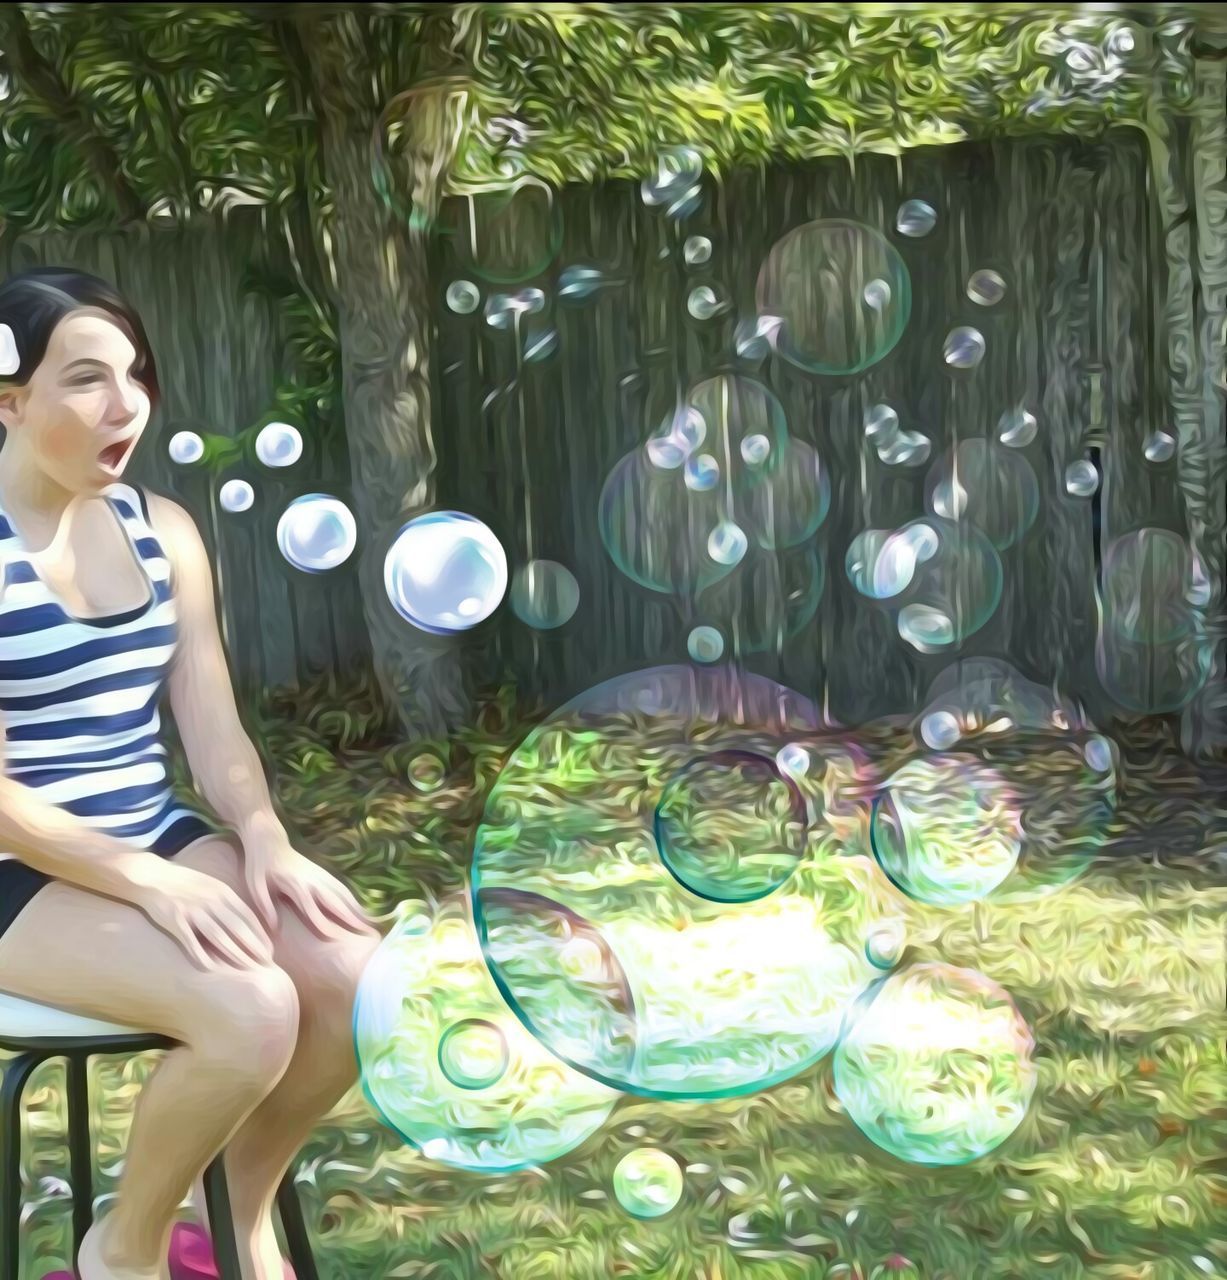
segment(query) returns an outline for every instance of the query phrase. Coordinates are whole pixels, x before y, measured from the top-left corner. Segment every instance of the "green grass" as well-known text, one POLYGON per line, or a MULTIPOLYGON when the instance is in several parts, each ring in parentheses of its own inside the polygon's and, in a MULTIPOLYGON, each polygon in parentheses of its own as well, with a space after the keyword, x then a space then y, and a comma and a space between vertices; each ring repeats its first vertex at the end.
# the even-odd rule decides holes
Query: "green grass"
MULTIPOLYGON (((440 1280, 601 1280, 612 1275, 777 1280, 895 1276, 1169 1280, 1227 1273, 1227 1016, 1224 1012, 1227 819, 1214 809, 1216 780, 1183 767, 1158 727, 1127 742, 1126 796, 1106 847, 1078 881, 1039 903, 984 903, 958 910, 913 909, 905 963, 935 958, 980 970, 1010 990, 1035 1033, 1039 1086, 1024 1124, 994 1153, 967 1166, 933 1169, 906 1165, 872 1146, 843 1114, 832 1090, 829 1058, 784 1084, 747 1098, 693 1104, 624 1097, 603 1129, 566 1157, 520 1173, 483 1176, 428 1162, 380 1122, 357 1087, 338 1105, 303 1150, 300 1189, 323 1277, 428 1277, 440 1280), (628 1217, 611 1196, 613 1169, 624 1154, 644 1143, 670 1150, 688 1170, 682 1202, 654 1223, 628 1217), (910 1260, 912 1269, 886 1270, 893 1254, 910 1260)), ((526 731, 507 695, 484 706, 475 730, 420 752, 390 744, 363 690, 317 690, 270 699, 252 722, 266 758, 276 762, 277 797, 301 847, 347 879, 372 912, 390 913, 399 898, 462 888, 484 799, 507 756, 526 731)), ((36 1073, 27 1092, 25 1277, 64 1267, 70 1242, 62 1069, 50 1063, 36 1073)), ((96 1195, 112 1195, 136 1098, 158 1055, 95 1062, 96 1195)))

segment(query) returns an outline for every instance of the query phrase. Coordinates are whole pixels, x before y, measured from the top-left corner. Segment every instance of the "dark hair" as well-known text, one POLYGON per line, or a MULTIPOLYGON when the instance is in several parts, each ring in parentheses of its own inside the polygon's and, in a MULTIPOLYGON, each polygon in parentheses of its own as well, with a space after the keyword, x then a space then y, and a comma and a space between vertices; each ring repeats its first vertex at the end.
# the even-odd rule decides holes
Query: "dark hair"
POLYGON ((143 325, 135 309, 107 282, 96 276, 68 267, 38 266, 10 277, 0 286, 0 324, 8 325, 12 330, 20 363, 16 373, 0 376, 0 386, 7 384, 25 385, 43 359, 53 330, 66 315, 83 308, 96 308, 104 311, 129 338, 137 352, 132 374, 148 393, 152 409, 159 401, 160 393, 154 360, 143 325))

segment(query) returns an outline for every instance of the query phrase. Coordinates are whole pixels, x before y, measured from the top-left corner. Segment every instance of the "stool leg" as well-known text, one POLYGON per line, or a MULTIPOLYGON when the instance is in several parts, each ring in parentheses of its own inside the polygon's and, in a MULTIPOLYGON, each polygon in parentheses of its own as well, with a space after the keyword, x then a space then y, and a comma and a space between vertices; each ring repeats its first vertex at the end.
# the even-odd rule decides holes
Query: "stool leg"
POLYGON ((70 1174, 73 1199, 73 1263, 75 1268, 82 1242, 93 1221, 92 1170, 92 1138, 90 1130, 90 1117, 88 1083, 89 1053, 70 1054, 67 1061, 68 1079, 68 1128, 70 1155, 70 1174))
POLYGON ((45 1059, 37 1053, 24 1053, 12 1060, 4 1071, 0 1089, 0 1280, 19 1280, 19 1241, 21 1198, 21 1104, 25 1086, 33 1070, 45 1059))
POLYGON ((318 1275, 297 1191, 294 1168, 292 1164, 277 1189, 277 1203, 291 1263, 297 1280, 318 1280, 318 1275))
POLYGON ((217 1264, 219 1280, 242 1280, 239 1263, 231 1207, 224 1169, 224 1150, 209 1165, 204 1174, 204 1185, 208 1218, 211 1228, 214 1253, 217 1264))

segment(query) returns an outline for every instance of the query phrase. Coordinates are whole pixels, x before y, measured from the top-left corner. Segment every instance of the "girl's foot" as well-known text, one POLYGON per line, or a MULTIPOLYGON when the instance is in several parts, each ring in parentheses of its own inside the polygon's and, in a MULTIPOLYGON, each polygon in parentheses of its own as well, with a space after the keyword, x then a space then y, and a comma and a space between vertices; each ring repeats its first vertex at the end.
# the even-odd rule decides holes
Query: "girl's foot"
POLYGON ((117 1251, 113 1237, 114 1220, 109 1216, 94 1222, 83 1239, 77 1263, 77 1270, 80 1280, 170 1280, 170 1274, 165 1260, 151 1267, 134 1266, 117 1251))

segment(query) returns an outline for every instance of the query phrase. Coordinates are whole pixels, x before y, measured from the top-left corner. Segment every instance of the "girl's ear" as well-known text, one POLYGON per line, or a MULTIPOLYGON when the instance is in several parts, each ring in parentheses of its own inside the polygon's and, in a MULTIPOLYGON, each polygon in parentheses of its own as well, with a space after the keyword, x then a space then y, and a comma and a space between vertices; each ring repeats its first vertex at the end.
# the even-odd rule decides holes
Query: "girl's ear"
POLYGON ((19 424, 26 388, 12 385, 0 386, 0 423, 8 430, 19 424))

